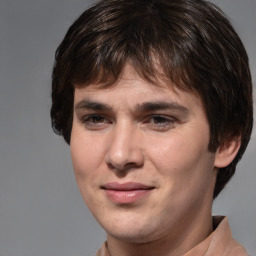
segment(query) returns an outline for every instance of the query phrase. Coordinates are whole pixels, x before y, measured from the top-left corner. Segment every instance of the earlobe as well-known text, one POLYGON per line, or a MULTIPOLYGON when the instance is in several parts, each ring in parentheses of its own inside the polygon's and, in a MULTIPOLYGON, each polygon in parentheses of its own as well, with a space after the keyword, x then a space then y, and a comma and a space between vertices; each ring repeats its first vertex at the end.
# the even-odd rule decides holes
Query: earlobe
POLYGON ((223 168, 229 165, 233 160, 236 156, 238 152, 241 145, 241 136, 230 139, 226 139, 218 148, 216 152, 214 166, 218 168, 223 168))

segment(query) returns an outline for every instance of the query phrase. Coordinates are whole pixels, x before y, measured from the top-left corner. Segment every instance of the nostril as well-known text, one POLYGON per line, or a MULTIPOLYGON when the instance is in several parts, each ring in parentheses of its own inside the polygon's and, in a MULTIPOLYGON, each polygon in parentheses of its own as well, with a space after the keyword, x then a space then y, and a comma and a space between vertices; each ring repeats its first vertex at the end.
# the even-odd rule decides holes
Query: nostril
POLYGON ((115 171, 117 174, 117 175, 121 177, 121 176, 125 176, 127 172, 138 169, 138 168, 142 168, 143 166, 143 164, 138 164, 135 162, 130 162, 123 165, 115 165, 117 164, 113 165, 112 163, 107 163, 108 168, 111 170, 115 171))
POLYGON ((132 162, 125 164, 124 169, 130 169, 142 167, 143 164, 140 164, 135 162, 132 162))
POLYGON ((108 168, 112 170, 115 169, 116 169, 111 163, 107 162, 107 164, 108 168))

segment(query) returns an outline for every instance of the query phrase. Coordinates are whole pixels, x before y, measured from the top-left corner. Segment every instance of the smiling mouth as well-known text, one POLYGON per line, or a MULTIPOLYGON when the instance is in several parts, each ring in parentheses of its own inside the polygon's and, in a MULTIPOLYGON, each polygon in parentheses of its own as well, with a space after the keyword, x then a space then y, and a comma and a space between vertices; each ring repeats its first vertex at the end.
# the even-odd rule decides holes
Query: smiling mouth
POLYGON ((117 182, 112 182, 106 184, 101 187, 105 192, 106 196, 114 203, 119 204, 130 204, 138 201, 149 195, 151 191, 155 189, 155 187, 142 184, 141 183, 131 182, 121 184, 117 182))

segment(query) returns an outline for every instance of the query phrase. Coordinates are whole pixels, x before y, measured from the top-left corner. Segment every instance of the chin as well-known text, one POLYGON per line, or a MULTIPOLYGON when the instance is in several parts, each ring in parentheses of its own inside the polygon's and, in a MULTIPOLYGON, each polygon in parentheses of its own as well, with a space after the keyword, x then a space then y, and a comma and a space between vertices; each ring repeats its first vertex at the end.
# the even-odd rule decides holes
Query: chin
POLYGON ((157 229, 155 228, 160 225, 158 225, 150 220, 148 222, 145 218, 144 220, 140 218, 134 218, 126 216, 127 217, 122 218, 121 219, 119 215, 119 218, 112 219, 112 222, 108 219, 106 223, 105 224, 107 225, 102 224, 102 226, 106 231, 108 235, 116 239, 128 242, 137 243, 143 243, 148 242, 154 239, 157 233, 157 229))
POLYGON ((135 230, 130 228, 128 229, 123 229, 107 230, 108 235, 109 235, 118 240, 125 241, 123 242, 138 243, 143 243, 150 242, 152 239, 153 241, 152 234, 154 232, 149 232, 148 230, 138 229, 135 230))

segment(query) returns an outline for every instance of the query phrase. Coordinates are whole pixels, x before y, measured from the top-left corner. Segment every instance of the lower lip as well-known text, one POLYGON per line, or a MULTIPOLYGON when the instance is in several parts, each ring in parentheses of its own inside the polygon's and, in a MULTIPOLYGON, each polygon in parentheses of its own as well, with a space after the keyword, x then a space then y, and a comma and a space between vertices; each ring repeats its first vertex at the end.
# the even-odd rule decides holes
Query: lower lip
POLYGON ((128 204, 133 203, 143 198, 149 194, 152 190, 132 190, 128 191, 110 190, 105 190, 106 194, 110 200, 114 203, 121 204, 128 204))

